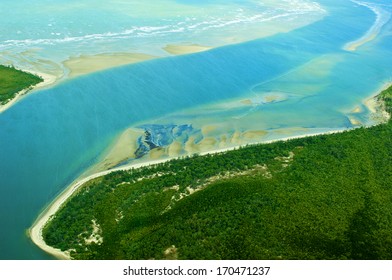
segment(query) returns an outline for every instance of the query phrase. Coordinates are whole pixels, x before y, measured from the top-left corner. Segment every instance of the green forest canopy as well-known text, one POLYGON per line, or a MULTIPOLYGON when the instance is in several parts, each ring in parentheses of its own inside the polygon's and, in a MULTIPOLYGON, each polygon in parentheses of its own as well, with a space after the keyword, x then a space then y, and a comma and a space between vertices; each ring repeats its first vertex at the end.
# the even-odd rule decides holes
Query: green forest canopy
MULTIPOLYGON (((112 173, 89 182, 61 208, 44 229, 43 234, 46 243, 64 251, 69 250, 75 259, 392 259, 392 144, 392 121, 369 128, 360 128, 336 134, 315 136, 275 143, 249 146, 221 154, 188 157, 149 167, 112 173)), ((379 95, 390 114, 392 107, 392 87, 379 95)))
POLYGON ((35 75, 18 70, 11 66, 6 66, 0 65, 0 104, 4 105, 14 98, 17 93, 24 89, 27 89, 43 81, 42 78, 35 75))

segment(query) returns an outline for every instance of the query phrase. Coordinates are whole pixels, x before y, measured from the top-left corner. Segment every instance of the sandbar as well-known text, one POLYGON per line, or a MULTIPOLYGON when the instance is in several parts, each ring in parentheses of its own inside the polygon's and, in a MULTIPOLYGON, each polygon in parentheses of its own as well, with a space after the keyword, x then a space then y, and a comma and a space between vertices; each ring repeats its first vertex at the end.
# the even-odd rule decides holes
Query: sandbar
POLYGON ((169 157, 177 157, 181 154, 182 148, 182 144, 180 142, 176 141, 173 142, 173 143, 168 146, 167 151, 169 157))
POLYGON ((350 123, 354 126, 359 126, 363 124, 357 119, 353 117, 349 117, 349 119, 350 123))
MULTIPOLYGON (((119 167, 99 172, 86 177, 78 179, 68 187, 42 212, 28 232, 30 237, 35 244, 43 250, 59 259, 70 259, 70 255, 69 252, 63 252, 47 245, 44 240, 42 235, 42 231, 47 222, 49 221, 71 196, 87 182, 91 180, 108 174, 115 171, 126 170, 162 163, 178 157, 172 157, 170 156, 163 159, 138 163, 133 163, 119 167)), ((350 130, 351 129, 344 128, 323 132, 307 133, 299 135, 295 135, 282 138, 258 142, 253 144, 265 144, 280 141, 284 141, 312 136, 338 133, 350 130)), ((198 154, 203 155, 221 153, 237 149, 242 146, 236 143, 240 142, 241 133, 235 132, 231 139, 221 139, 223 142, 228 140, 233 144, 237 144, 237 145, 229 147, 218 148, 208 151, 201 152, 198 154)), ((191 136, 185 146, 185 150, 190 153, 198 152, 199 148, 195 142, 194 138, 191 136)), ((304 128, 283 129, 282 131, 287 132, 304 131, 309 130, 304 128)), ((177 153, 182 144, 178 143, 173 146, 177 153)), ((259 136, 265 132, 258 131, 255 133, 259 136)), ((376 110, 382 108, 382 106, 375 106, 376 110)), ((210 146, 213 142, 207 141, 210 146)), ((376 97, 372 95, 372 99, 376 99, 376 97)), ((383 88, 387 88, 386 84, 383 88)))
POLYGON ((130 128, 124 131, 117 139, 114 144, 110 146, 104 154, 103 159, 96 165, 92 169, 88 170, 86 174, 90 174, 98 172, 112 168, 125 161, 131 159, 135 158, 135 153, 138 147, 137 139, 144 134, 144 130, 140 129, 130 128))
POLYGON ((63 62, 64 66, 70 70, 68 75, 70 78, 79 76, 111 68, 128 64, 135 63, 156 58, 158 57, 156 56, 140 53, 111 53, 109 54, 83 55, 76 57, 71 57, 70 59, 63 62))
POLYGON ((150 159, 155 159, 153 160, 159 159, 166 155, 165 150, 164 148, 158 147, 159 148, 155 148, 151 150, 150 151, 149 153, 150 159))
POLYGON ((356 51, 357 48, 369 42, 374 40, 377 37, 381 30, 384 25, 389 21, 391 17, 390 13, 382 9, 378 6, 374 6, 368 3, 351 0, 354 2, 359 5, 365 6, 375 13, 376 17, 376 21, 374 23, 366 33, 360 38, 354 41, 348 43, 344 46, 344 50, 351 51, 356 51))
POLYGON ((178 55, 187 54, 205 51, 210 49, 213 47, 202 46, 197 44, 181 45, 174 45, 170 44, 163 47, 163 51, 164 50, 170 54, 174 55, 178 55))

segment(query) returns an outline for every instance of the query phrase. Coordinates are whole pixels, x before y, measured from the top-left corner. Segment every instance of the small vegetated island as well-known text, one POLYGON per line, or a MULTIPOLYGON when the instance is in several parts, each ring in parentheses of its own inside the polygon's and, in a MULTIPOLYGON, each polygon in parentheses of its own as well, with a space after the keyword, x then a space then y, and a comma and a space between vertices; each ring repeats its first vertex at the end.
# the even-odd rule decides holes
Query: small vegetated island
MULTIPOLYGON (((47 244, 68 252, 73 259, 392 259, 392 130, 392 121, 375 126, 352 130, 341 133, 317 136, 245 147, 233 151, 212 155, 187 157, 152 166, 113 173, 90 181, 77 191, 43 228, 43 237, 47 244)), ((392 113, 392 86, 376 97, 387 112, 392 113)))
POLYGON ((42 78, 32 74, 18 70, 11 66, 0 65, 0 85, 1 83, 0 92, 0 105, 4 105, 11 101, 19 93, 23 90, 29 90, 35 85, 44 81, 42 78))

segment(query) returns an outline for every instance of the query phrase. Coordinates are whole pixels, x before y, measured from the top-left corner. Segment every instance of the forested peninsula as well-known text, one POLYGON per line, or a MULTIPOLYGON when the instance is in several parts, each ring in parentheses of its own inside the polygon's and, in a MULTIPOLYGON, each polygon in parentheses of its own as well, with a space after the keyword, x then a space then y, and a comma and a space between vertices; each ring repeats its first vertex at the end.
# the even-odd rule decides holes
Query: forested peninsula
MULTIPOLYGON (((137 169, 114 172, 85 183, 52 218, 43 229, 43 237, 48 245, 69 252, 73 259, 392 259, 392 143, 392 122, 390 121, 371 127, 363 127, 341 133, 302 138, 266 144, 252 145, 224 153, 202 156, 197 155, 137 169)), ((392 113, 392 86, 377 97, 387 112, 392 113)))
POLYGON ((0 105, 4 105, 11 101, 11 100, 15 98, 16 94, 24 90, 29 90, 35 85, 44 81, 42 78, 33 74, 22 71, 15 68, 11 66, 0 65, 0 105))

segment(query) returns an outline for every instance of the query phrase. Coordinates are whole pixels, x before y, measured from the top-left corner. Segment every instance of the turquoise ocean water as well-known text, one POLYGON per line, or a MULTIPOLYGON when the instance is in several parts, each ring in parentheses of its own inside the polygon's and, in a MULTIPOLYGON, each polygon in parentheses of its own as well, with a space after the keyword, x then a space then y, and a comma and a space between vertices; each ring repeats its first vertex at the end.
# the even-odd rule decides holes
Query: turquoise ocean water
MULTIPOLYGON (((173 42, 195 41, 201 44, 222 46, 206 52, 158 59, 108 70, 65 81, 51 88, 35 92, 0 115, 0 259, 42 259, 51 258, 33 245, 25 233, 42 209, 62 190, 99 159, 118 134, 129 127, 142 128, 156 133, 154 144, 165 146, 175 140, 185 142, 194 137, 194 144, 200 143, 207 135, 220 143, 223 137, 230 138, 236 132, 262 131, 267 133, 262 140, 267 140, 312 132, 321 132, 355 127, 350 116, 365 124, 372 124, 368 109, 362 105, 362 100, 374 93, 385 83, 392 80, 392 23, 389 18, 392 8, 388 1, 357 2, 347 1, 320 0, 316 6, 310 2, 286 1, 285 9, 276 5, 259 5, 262 1, 232 1, 224 6, 221 1, 196 2, 197 1, 161 1, 167 5, 177 5, 190 16, 188 21, 170 9, 160 10, 155 18, 143 15, 141 6, 131 25, 135 26, 143 20, 143 26, 159 28, 163 14, 169 19, 171 28, 181 22, 191 22, 173 42), (304 10, 318 19, 292 31, 236 44, 228 44, 219 34, 219 28, 234 35, 236 28, 253 27, 245 20, 262 13, 273 16, 290 12, 287 7, 290 2, 291 14, 275 24, 303 21, 304 10), (344 50, 345 45, 367 35, 373 31, 375 38, 352 51, 344 50), (203 134, 203 127, 213 124, 215 131, 203 134), (237 15, 241 25, 227 23, 237 15), (222 26, 208 29, 204 34, 202 28, 213 24, 222 26), (224 14, 219 22, 212 19, 224 14), (360 113, 351 112, 359 105, 360 113), (201 8, 208 10, 209 14, 201 13, 201 8), (194 30, 194 34, 189 36, 189 30, 194 30), (238 14, 230 14, 234 9, 238 14)), ((161 52, 161 48, 173 35, 143 37, 136 45, 132 45, 133 37, 125 37, 127 12, 112 26, 89 22, 89 9, 80 7, 75 0, 75 7, 65 6, 63 16, 50 21, 50 1, 41 1, 48 2, 48 11, 42 12, 43 19, 36 19, 37 29, 67 26, 71 42, 80 46, 80 53, 88 53, 94 48, 109 48, 110 44, 86 36, 90 34, 103 34, 116 46, 122 40, 136 49, 149 42, 156 42, 155 47, 147 50, 152 54, 161 52), (74 17, 75 25, 70 24, 71 14, 77 7, 84 17, 74 17), (73 32, 82 32, 78 40, 73 32)), ((55 41, 61 28, 53 30, 53 38, 42 41, 44 30, 30 38, 23 37, 26 27, 20 21, 8 22, 6 35, 2 31, 0 38, 2 60, 13 61, 20 66, 41 60, 47 50, 47 59, 61 66, 61 61, 72 55, 70 43, 55 41), (31 48, 36 55, 26 54, 31 48), (57 48, 50 48, 52 42, 57 48)), ((101 10, 104 16, 117 14, 106 7, 101 10)), ((1 7, 17 5, 14 1, 3 1, 1 7)), ((28 11, 22 11, 17 16, 24 17, 28 11)), ((85 1, 90 5, 95 1, 85 1)))

